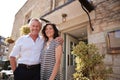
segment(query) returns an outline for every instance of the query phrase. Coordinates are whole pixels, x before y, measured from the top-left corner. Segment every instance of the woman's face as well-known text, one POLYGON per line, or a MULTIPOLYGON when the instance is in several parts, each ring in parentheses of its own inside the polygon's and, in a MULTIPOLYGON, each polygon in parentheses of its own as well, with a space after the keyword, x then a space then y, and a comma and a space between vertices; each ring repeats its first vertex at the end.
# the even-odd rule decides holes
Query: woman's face
POLYGON ((46 29, 45 30, 46 35, 48 38, 52 37, 53 39, 54 34, 54 30, 52 26, 51 25, 47 25, 46 29))

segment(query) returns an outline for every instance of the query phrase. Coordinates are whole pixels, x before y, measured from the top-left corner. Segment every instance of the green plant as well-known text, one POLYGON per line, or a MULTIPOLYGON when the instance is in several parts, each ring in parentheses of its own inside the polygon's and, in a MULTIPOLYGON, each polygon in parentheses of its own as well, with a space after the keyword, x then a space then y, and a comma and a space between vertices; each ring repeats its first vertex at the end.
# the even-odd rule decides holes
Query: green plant
POLYGON ((75 70, 77 71, 73 74, 73 76, 74 80, 105 80, 107 78, 107 74, 112 71, 111 70, 110 68, 107 69, 104 64, 103 60, 105 56, 101 54, 98 52, 98 48, 93 44, 85 44, 85 43, 81 41, 82 42, 78 42, 80 43, 74 47, 73 48, 72 54, 76 56, 75 58, 76 66, 75 70))
POLYGON ((25 25, 23 25, 20 29, 20 34, 23 35, 27 35, 30 31, 30 29, 27 24, 25 25))

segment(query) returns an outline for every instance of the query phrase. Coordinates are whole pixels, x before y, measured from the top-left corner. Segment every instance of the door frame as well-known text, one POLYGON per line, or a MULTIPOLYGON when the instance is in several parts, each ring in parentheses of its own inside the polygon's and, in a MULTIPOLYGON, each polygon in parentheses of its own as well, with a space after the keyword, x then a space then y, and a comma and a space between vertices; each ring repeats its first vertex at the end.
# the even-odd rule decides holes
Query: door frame
MULTIPOLYGON (((64 80, 68 80, 68 67, 74 67, 71 65, 71 61, 70 62, 68 62, 68 55, 69 55, 69 58, 70 58, 71 56, 70 56, 70 51, 71 49, 70 49, 70 42, 73 42, 77 44, 79 41, 70 35, 66 33, 64 33, 64 40, 65 40, 65 43, 64 43, 65 45, 64 45, 64 52, 66 53, 64 54, 64 70, 65 72, 64 72, 64 80), (68 66, 68 63, 69 63, 69 66, 68 66)), ((74 65, 75 63, 73 62, 74 65)), ((70 59, 69 59, 70 60, 70 59)))

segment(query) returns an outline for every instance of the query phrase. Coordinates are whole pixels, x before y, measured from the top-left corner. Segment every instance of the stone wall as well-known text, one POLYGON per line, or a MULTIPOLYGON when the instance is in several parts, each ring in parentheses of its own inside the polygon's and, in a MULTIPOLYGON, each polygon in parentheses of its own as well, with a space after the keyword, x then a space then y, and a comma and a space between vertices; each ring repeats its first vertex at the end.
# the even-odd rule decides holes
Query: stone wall
POLYGON ((92 25, 94 29, 94 31, 91 31, 91 29, 88 30, 89 34, 88 32, 88 39, 89 43, 95 43, 99 48, 101 54, 105 54, 106 56, 105 55, 105 60, 104 60, 106 65, 112 67, 113 69, 113 74, 111 74, 109 80, 120 80, 120 54, 111 54, 107 53, 107 47, 106 43, 107 43, 106 39, 106 35, 105 35, 107 31, 115 29, 120 28, 120 0, 93 0, 93 3, 95 7, 95 18, 96 19, 92 20, 92 25))

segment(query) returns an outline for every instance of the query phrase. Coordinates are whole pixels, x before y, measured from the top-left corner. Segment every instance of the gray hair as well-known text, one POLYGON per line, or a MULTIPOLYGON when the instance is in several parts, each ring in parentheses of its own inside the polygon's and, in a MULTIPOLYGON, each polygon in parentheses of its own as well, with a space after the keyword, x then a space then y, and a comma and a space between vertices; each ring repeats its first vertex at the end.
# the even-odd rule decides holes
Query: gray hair
POLYGON ((30 26, 32 22, 32 21, 36 21, 40 23, 41 27, 42 25, 42 21, 38 18, 33 18, 29 20, 31 21, 27 24, 30 26))

